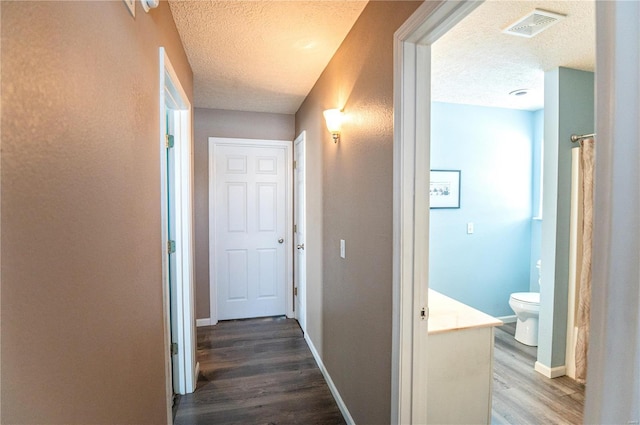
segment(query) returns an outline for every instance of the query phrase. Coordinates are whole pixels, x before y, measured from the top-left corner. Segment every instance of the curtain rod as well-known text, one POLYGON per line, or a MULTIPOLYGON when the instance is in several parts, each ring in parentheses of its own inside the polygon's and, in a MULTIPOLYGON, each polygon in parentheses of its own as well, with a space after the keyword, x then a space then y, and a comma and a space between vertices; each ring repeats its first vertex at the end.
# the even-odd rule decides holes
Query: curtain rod
POLYGON ((583 139, 591 137, 593 137, 597 134, 596 133, 592 133, 592 134, 579 135, 573 134, 570 138, 573 143, 580 141, 583 139))

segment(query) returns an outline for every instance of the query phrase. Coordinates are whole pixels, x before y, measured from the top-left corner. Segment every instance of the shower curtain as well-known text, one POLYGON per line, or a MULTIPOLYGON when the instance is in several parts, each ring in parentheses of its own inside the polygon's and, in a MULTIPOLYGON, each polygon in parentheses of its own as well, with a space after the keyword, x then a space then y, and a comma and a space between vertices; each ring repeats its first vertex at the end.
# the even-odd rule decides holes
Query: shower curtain
POLYGON ((582 244, 583 248, 581 262, 580 284, 576 322, 578 329, 576 348, 576 380, 583 383, 586 379, 587 363, 587 352, 589 340, 589 326, 591 291, 592 234, 593 228, 593 186, 594 164, 594 138, 583 139, 581 150, 581 162, 583 173, 582 195, 583 200, 582 211, 583 215, 582 244))

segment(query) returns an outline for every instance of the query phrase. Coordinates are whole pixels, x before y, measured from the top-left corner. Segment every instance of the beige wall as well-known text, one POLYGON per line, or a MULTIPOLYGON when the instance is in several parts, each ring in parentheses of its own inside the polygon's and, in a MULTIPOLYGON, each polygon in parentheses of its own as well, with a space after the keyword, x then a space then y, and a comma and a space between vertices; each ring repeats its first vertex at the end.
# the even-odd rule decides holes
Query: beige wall
POLYGON ((209 287, 209 240, 208 201, 208 137, 246 138, 251 139, 294 140, 294 115, 267 113, 231 111, 196 108, 195 113, 194 167, 195 215, 195 244, 196 318, 210 318, 209 287))
MULTIPOLYGON (((323 361, 356 423, 388 423, 390 419, 392 283, 392 180, 393 144, 393 33, 421 3, 373 1, 369 3, 296 115, 296 133, 307 129, 308 143, 308 164, 316 164, 315 168, 308 167, 310 185, 322 187, 322 201, 314 194, 314 203, 322 205, 322 232, 307 243, 311 257, 311 246, 322 251, 322 278, 309 287, 309 311, 314 313, 308 322, 322 318, 321 345, 323 361), (322 110, 335 107, 344 108, 347 120, 343 127, 342 140, 334 145, 322 120, 322 110), (346 240, 346 260, 339 257, 339 239, 346 240), (317 165, 321 156, 322 167, 317 165), (322 305, 317 305, 321 295, 322 305)), ((316 346, 318 328, 309 333, 316 346)))
POLYGON ((158 46, 164 46, 188 95, 192 97, 192 74, 166 1, 147 15, 136 0, 137 15, 134 21, 122 1, 90 2, 2 2, 2 127, 1 190, 2 316, 1 383, 2 423, 158 424, 167 422, 161 256, 158 46))

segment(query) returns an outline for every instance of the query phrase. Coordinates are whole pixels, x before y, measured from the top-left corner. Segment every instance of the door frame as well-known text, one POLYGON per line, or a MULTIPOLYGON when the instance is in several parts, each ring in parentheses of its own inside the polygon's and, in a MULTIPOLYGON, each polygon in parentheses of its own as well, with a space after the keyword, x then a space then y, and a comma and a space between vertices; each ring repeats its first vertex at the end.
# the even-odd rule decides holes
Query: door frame
POLYGON ((215 208, 215 189, 216 185, 215 164, 215 145, 258 147, 268 147, 283 148, 285 153, 285 195, 286 201, 285 209, 286 213, 285 220, 285 274, 286 278, 285 287, 285 313, 288 318, 294 318, 293 287, 293 224, 292 181, 292 141, 276 140, 215 137, 209 137, 208 141, 209 157, 209 185, 208 189, 209 201, 209 277, 210 303, 210 325, 218 324, 217 293, 217 284, 215 276, 215 260, 216 256, 215 241, 216 218, 214 214, 215 208))
POLYGON ((427 348, 428 320, 421 316, 422 309, 428 310, 428 263, 423 260, 428 257, 429 215, 422 212, 429 211, 429 173, 416 171, 430 169, 430 115, 431 103, 430 46, 483 2, 470 0, 456 1, 447 0, 442 2, 424 2, 394 34, 394 151, 393 200, 393 289, 391 424, 427 423, 426 391, 427 387, 427 348))
POLYGON ((164 48, 159 47, 159 84, 160 135, 159 139, 160 161, 161 246, 163 294, 163 307, 165 334, 165 363, 168 418, 172 418, 173 393, 184 394, 194 392, 197 380, 198 368, 195 356, 195 331, 193 253, 193 225, 192 218, 193 204, 192 177, 193 173, 192 150, 192 106, 169 59, 164 48), (170 314, 169 276, 167 246, 168 237, 167 162, 165 134, 167 106, 174 110, 175 136, 175 157, 176 249, 176 275, 175 290, 177 307, 173 319, 170 314), (171 337, 172 321, 177 333, 174 337, 178 344, 177 360, 178 372, 178 382, 172 382, 172 371, 171 337))
MULTIPOLYGON (((307 187, 306 182, 306 131, 302 131, 300 135, 293 141, 293 154, 294 158, 297 158, 297 152, 300 145, 304 148, 304 154, 301 160, 304 174, 304 182, 302 199, 294 199, 297 208, 302 208, 302 211, 304 227, 305 243, 306 241, 306 191, 307 187)), ((302 285, 297 281, 293 283, 298 289, 298 306, 302 305, 304 308, 299 308, 294 312, 304 334, 306 334, 307 314, 307 300, 306 281, 307 269, 306 252, 305 250, 304 263, 304 279, 302 279, 302 285), (304 317, 299 313, 304 312, 304 317)), ((298 256, 294 253, 294 272, 298 256)), ((293 173, 293 178, 294 186, 296 181, 295 176, 296 171, 294 168, 293 173)), ((298 225, 301 223, 295 223, 295 213, 294 215, 294 224, 298 225)), ((294 193, 296 193, 295 188, 294 189, 294 193)))
POLYGON ((640 114, 640 30, 638 23, 640 16, 640 2, 596 1, 596 112, 595 173, 593 247, 594 256, 592 266, 592 294, 586 394, 584 410, 584 423, 636 423, 640 420, 640 383, 637 378, 640 367, 640 313, 637 306, 640 295, 640 269, 638 265, 640 242, 636 211, 640 202, 640 173, 638 169, 638 140, 640 129, 637 118, 640 114))

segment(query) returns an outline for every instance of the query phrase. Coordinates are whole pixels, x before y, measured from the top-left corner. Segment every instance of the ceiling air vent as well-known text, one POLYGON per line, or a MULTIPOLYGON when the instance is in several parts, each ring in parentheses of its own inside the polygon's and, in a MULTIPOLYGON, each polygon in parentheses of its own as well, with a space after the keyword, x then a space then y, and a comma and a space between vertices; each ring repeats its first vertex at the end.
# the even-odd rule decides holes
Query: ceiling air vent
POLYGON ((505 33, 530 38, 538 34, 566 17, 566 15, 535 9, 534 11, 510 25, 502 31, 505 33))

